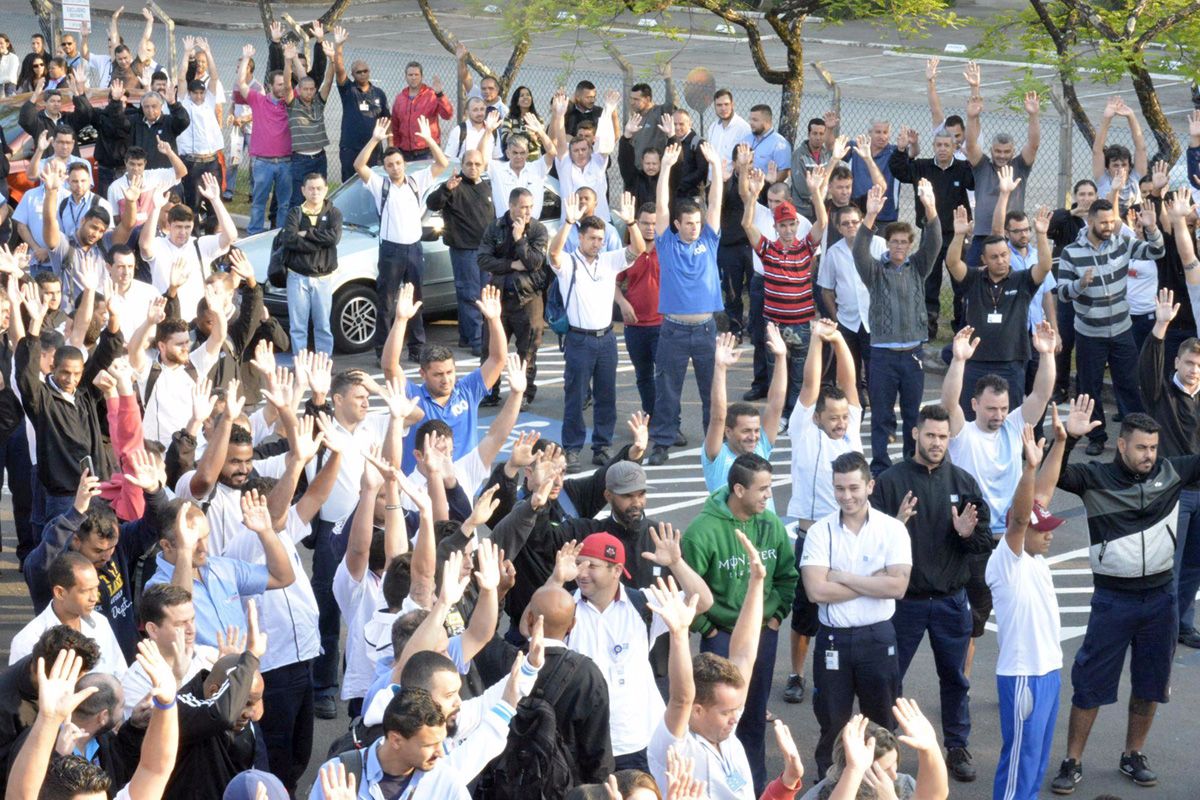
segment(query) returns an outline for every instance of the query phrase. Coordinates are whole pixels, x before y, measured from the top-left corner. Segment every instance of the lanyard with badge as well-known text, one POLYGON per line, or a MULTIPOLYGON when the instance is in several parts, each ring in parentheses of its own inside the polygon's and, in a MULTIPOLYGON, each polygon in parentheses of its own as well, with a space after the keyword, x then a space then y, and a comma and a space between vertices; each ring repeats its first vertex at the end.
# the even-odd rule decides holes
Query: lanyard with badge
POLYGON ((987 324, 1002 324, 1003 316, 999 309, 999 305, 1004 293, 1004 285, 995 283, 985 276, 984 279, 988 284, 988 293, 993 309, 987 316, 986 320, 987 324))
MULTIPOLYGON (((730 791, 736 794, 749 783, 747 777, 742 775, 736 764, 722 753, 719 747, 715 747, 698 735, 693 737, 699 742, 702 747, 706 748, 717 761, 723 773, 726 785, 730 791)), ((712 781, 709 780, 709 793, 712 794, 712 781)))

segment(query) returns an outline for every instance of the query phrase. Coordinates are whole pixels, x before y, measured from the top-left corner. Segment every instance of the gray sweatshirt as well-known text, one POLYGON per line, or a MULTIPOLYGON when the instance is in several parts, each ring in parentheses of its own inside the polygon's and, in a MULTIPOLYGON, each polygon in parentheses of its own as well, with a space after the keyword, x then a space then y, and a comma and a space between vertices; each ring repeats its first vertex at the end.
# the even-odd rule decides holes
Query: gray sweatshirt
POLYGON ((926 225, 922 233, 919 248, 898 267, 892 265, 887 254, 877 259, 871 255, 871 242, 875 234, 864 224, 859 229, 852 246, 856 268, 871 297, 869 320, 872 342, 874 346, 925 341, 927 337, 927 320, 924 297, 926 277, 930 272, 942 245, 942 234, 939 225, 926 225))

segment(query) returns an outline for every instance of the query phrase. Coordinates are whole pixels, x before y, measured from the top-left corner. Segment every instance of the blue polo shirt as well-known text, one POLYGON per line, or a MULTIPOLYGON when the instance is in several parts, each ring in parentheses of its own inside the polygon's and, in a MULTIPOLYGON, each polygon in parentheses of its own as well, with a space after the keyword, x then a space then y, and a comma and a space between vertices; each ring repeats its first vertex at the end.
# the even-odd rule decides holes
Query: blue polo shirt
POLYGON ((773 161, 779 170, 790 169, 792 153, 792 146, 787 140, 773 128, 760 136, 751 133, 742 141, 751 148, 754 167, 765 173, 768 169, 769 163, 773 161))
MULTIPOLYGON (((424 422, 435 418, 444 422, 452 429, 454 443, 452 459, 456 461, 477 446, 478 405, 489 391, 478 368, 457 381, 444 407, 438 404, 431 396, 424 385, 406 381, 406 393, 409 398, 414 398, 424 413, 424 422)), ((416 430, 418 426, 414 426, 405 437, 402 470, 406 475, 417 466, 412 450, 416 444, 416 430)))
POLYGON ((717 252, 721 234, 705 223, 698 238, 690 243, 683 243, 676 232, 669 229, 655 240, 660 272, 659 309, 660 314, 695 314, 720 311, 724 309, 717 264, 717 252))
MULTIPOLYGON (((884 206, 877 218, 880 221, 890 222, 898 220, 898 209, 896 203, 897 192, 889 164, 891 156, 897 149, 894 144, 889 144, 877 155, 873 159, 887 182, 887 194, 884 206)), ((873 185, 869 170, 854 146, 846 157, 853 176, 852 194, 854 198, 865 197, 873 185)))
POLYGON ((360 149, 373 134, 375 122, 379 117, 390 117, 390 108, 387 96, 381 89, 372 83, 366 92, 361 91, 350 76, 345 81, 336 85, 342 102, 341 147, 345 148, 360 149))
MULTIPOLYGON (((205 566, 201 570, 201 579, 193 580, 192 595, 196 618, 196 643, 217 647, 217 631, 224 632, 229 625, 234 625, 243 631, 247 630, 247 618, 242 604, 243 599, 263 594, 267 589, 269 574, 266 566, 248 564, 243 561, 210 555, 205 566)), ((146 586, 172 582, 174 566, 161 557, 157 561, 157 569, 146 586)))

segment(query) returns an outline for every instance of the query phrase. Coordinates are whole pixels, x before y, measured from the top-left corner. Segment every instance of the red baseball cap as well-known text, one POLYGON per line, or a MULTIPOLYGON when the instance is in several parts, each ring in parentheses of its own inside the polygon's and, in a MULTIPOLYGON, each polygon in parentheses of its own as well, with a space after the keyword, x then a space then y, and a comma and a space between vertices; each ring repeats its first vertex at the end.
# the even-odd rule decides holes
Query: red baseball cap
POLYGON ((632 578, 625 565, 626 561, 624 545, 619 539, 610 534, 601 532, 589 535, 583 541, 579 555, 594 558, 609 563, 621 565, 623 574, 628 578, 632 578))
MULTIPOLYGON (((1029 528, 1039 532, 1049 532, 1054 530, 1066 521, 1053 515, 1039 502, 1035 500, 1029 522, 1029 528)), ((1006 521, 1011 518, 1011 508, 1009 512, 1006 516, 1006 521)))
POLYGON ((799 215, 795 206, 789 201, 784 201, 774 209, 773 216, 776 223, 787 221, 797 220, 799 215))

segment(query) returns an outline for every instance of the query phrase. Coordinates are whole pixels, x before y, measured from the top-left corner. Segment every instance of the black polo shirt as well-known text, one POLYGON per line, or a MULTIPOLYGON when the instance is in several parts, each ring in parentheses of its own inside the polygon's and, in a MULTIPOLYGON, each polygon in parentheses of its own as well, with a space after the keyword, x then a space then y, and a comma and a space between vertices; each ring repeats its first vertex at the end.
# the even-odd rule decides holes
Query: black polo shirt
POLYGON ((1011 271, 999 284, 992 281, 985 268, 970 269, 961 284, 966 324, 972 326, 981 342, 972 359, 976 361, 1025 361, 1030 358, 1029 325, 1028 315, 1029 305, 1039 286, 1032 276, 1032 270, 1011 271))

